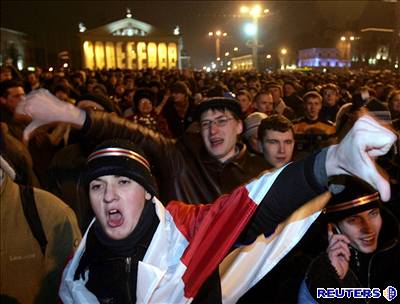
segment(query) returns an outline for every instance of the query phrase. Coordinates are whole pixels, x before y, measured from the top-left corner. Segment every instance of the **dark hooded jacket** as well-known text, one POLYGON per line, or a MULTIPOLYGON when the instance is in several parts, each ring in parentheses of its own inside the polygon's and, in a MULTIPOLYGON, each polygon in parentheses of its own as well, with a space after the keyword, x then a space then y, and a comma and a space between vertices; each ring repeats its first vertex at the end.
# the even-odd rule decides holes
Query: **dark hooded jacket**
MULTIPOLYGON (((399 289, 400 257, 400 243, 399 239, 400 235, 399 223, 395 217, 386 209, 382 207, 381 212, 383 223, 379 237, 377 250, 371 254, 363 254, 354 249, 351 249, 351 257, 348 271, 345 277, 341 280, 332 265, 326 253, 319 256, 310 264, 305 280, 306 286, 313 297, 316 297, 317 292, 317 288, 356 288, 360 287, 367 288, 379 288, 381 292, 389 286, 399 289)), ((387 300, 379 299, 361 299, 357 302, 355 298, 351 299, 351 303, 380 303, 387 300)), ((318 299, 318 303, 344 303, 342 299, 318 299)))

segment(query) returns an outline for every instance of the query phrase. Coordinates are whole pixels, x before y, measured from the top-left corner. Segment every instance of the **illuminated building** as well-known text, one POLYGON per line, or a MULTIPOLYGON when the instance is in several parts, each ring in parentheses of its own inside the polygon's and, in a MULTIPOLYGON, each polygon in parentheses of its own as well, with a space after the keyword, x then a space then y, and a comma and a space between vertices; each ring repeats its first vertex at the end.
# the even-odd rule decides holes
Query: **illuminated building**
POLYGON ((334 48, 310 48, 308 49, 304 49, 299 51, 298 62, 299 67, 350 67, 350 60, 340 57, 338 49, 334 48))
POLYGON ((28 52, 30 48, 29 47, 28 35, 24 33, 17 31, 5 28, 0 28, 1 32, 1 46, 0 61, 0 65, 6 62, 12 63, 16 67, 21 70, 23 68, 32 61, 30 57, 31 54, 28 52))
POLYGON ((174 35, 155 28, 151 25, 132 18, 130 14, 125 18, 97 28, 85 31, 79 34, 81 41, 83 67, 91 69, 112 69, 116 68, 127 69, 160 68, 181 68, 181 60, 180 55, 182 47, 182 40, 180 35, 174 35))
POLYGON ((233 70, 240 71, 244 71, 251 70, 254 68, 253 61, 253 56, 249 54, 247 55, 245 55, 237 57, 232 58, 232 62, 233 70))

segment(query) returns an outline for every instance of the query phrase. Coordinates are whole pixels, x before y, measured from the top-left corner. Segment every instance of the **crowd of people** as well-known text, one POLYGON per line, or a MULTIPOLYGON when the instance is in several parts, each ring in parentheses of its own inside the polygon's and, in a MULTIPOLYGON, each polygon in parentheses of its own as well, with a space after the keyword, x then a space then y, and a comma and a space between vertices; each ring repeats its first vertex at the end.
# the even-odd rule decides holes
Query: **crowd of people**
POLYGON ((400 262, 399 226, 400 212, 400 76, 392 71, 360 71, 267 73, 257 72, 211 72, 184 70, 58 70, 51 72, 40 69, 22 74, 11 67, 3 66, 0 71, 1 153, 2 194, 19 207, 19 221, 25 220, 24 237, 10 237, 9 232, 17 222, 3 221, 9 213, 1 204, 2 233, 10 242, 2 246, 2 282, 24 281, 26 265, 43 263, 53 255, 53 265, 32 273, 36 275, 27 297, 23 284, 1 284, 1 300, 32 302, 39 299, 54 302, 58 293, 63 302, 138 303, 148 302, 250 303, 261 297, 270 303, 325 302, 315 297, 317 287, 372 287, 399 286, 395 274, 400 272, 400 263, 385 264, 385 259, 374 257, 383 253, 400 262), (383 168, 387 185, 375 181, 379 175, 374 166, 383 168), (330 265, 330 275, 318 273, 324 264, 330 265), (49 251, 56 239, 59 244, 59 251, 49 251), (75 254, 61 275, 69 253, 75 254), (294 226, 296 216, 302 218, 302 225, 294 226), (33 201, 28 209, 23 206, 26 200, 33 201), (385 272, 375 270, 383 262, 385 272), (26 189, 33 189, 34 196, 26 194, 26 189), (338 209, 344 214, 332 218, 338 209), (29 228, 32 235, 25 241, 29 228), (32 251, 33 242, 39 247, 32 251), (60 290, 55 284, 61 280, 60 290))

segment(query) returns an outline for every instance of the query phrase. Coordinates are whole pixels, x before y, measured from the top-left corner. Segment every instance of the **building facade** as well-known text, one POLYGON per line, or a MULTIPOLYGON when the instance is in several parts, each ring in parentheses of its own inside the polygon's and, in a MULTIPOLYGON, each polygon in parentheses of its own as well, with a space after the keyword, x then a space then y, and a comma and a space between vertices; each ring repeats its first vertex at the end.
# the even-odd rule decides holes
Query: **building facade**
POLYGON ((172 35, 155 28, 151 25, 129 17, 113 22, 95 29, 89 30, 79 34, 82 53, 82 57, 83 67, 91 69, 110 69, 119 68, 123 69, 166 68, 170 69, 175 68, 181 68, 181 61, 182 39, 180 35, 172 35))
POLYGON ((30 60, 31 55, 28 51, 29 47, 28 35, 24 33, 17 31, 5 28, 0 28, 1 32, 1 47, 0 60, 1 64, 12 64, 20 70, 28 65, 30 60))
POLYGON ((337 67, 341 68, 346 67, 351 67, 351 60, 346 56, 341 55, 337 48, 310 48, 308 49, 304 49, 299 51, 298 62, 298 67, 302 68, 307 67, 337 67))

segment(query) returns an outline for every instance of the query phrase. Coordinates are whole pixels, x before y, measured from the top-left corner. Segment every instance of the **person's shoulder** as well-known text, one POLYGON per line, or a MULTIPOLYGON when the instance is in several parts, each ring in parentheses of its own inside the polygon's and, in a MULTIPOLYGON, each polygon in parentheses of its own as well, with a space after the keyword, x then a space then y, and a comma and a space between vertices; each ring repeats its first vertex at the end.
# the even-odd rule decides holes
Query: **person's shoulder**
POLYGON ((298 118, 297 118, 292 121, 293 124, 297 124, 301 123, 306 122, 306 118, 303 116, 298 118))
POLYGON ((261 172, 262 171, 271 169, 272 167, 262 155, 254 154, 256 153, 251 153, 250 151, 246 151, 244 159, 245 168, 246 169, 244 170, 261 172))
POLYGON ((323 124, 325 124, 329 126, 334 126, 334 123, 332 121, 325 119, 320 119, 319 122, 323 124))
POLYGON ((71 208, 64 202, 59 198, 50 192, 42 189, 37 188, 33 188, 34 195, 35 201, 39 214, 44 215, 40 217, 54 222, 56 226, 56 219, 75 217, 75 214, 71 208))

